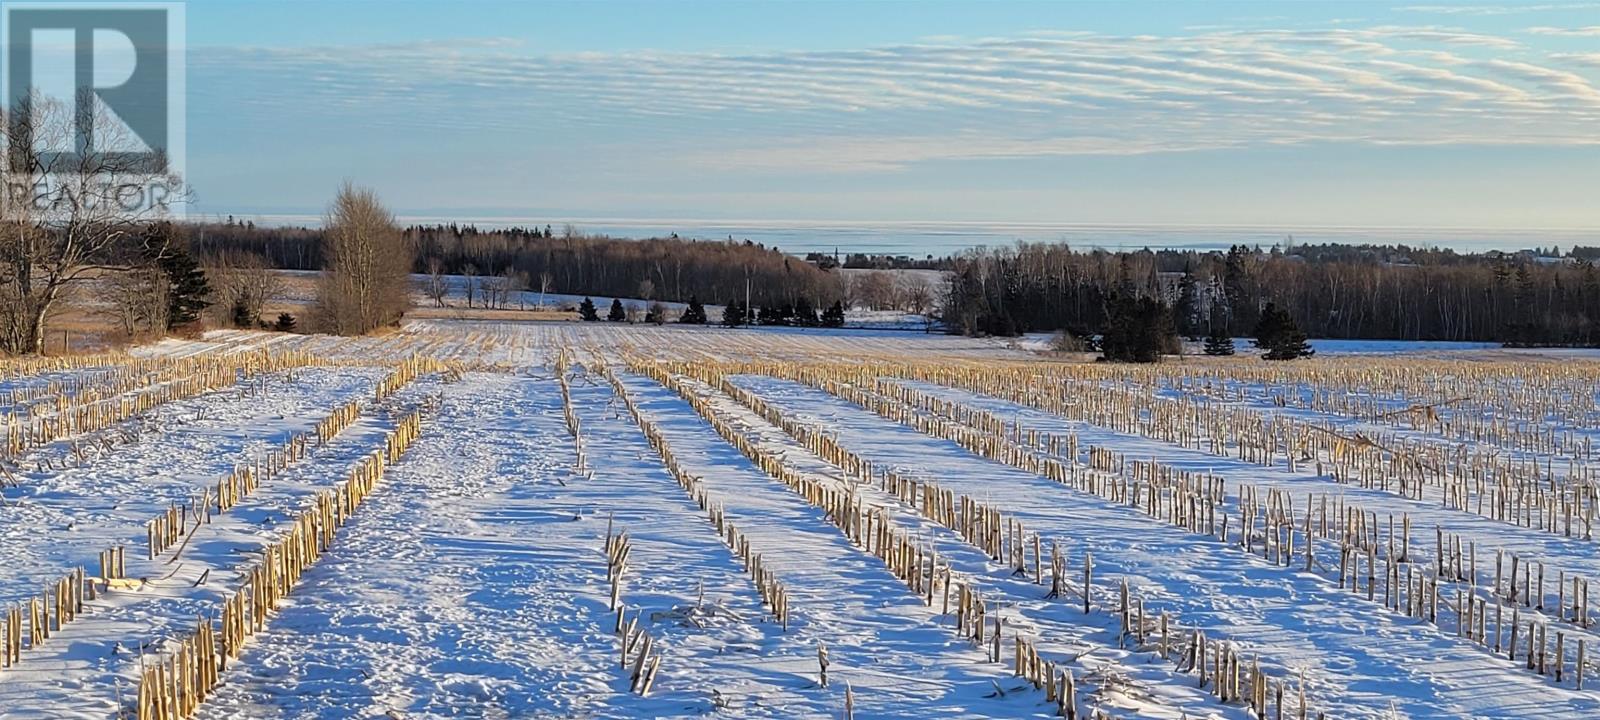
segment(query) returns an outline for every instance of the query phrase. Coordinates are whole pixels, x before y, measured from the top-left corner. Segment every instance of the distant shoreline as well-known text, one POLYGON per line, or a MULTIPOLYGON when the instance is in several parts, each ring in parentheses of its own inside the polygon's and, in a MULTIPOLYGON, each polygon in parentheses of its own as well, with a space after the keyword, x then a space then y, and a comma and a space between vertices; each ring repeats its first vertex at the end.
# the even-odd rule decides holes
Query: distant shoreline
MULTIPOLYGON (((634 219, 605 218, 565 220, 531 217, 487 216, 399 215, 396 220, 403 225, 459 224, 488 228, 551 226, 559 229, 569 224, 584 233, 630 238, 678 236, 691 239, 751 241, 800 255, 810 252, 940 256, 979 246, 1008 246, 1019 240, 1034 242, 1064 242, 1080 248, 1099 247, 1107 250, 1168 249, 1204 251, 1225 249, 1236 244, 1270 246, 1291 240, 1296 244, 1359 244, 1443 247, 1465 252, 1510 251, 1558 246, 1565 250, 1575 245, 1600 245, 1600 228, 1540 228, 1522 229, 1427 227, 1298 226, 1165 224, 872 221, 801 221, 634 219)), ((234 219, 270 226, 318 226, 322 218, 314 214, 235 214, 234 219)), ((227 215, 206 214, 190 215, 189 220, 226 220, 227 215)))

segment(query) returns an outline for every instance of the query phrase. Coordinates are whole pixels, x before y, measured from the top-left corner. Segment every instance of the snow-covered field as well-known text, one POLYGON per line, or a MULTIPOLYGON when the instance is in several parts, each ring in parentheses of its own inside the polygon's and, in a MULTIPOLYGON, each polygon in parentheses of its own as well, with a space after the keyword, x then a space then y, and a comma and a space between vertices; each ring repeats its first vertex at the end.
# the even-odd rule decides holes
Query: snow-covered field
POLYGON ((1588 581, 1600 575, 1593 440, 1600 432, 1600 363, 1574 353, 1534 365, 1476 347, 1324 345, 1317 359, 1277 365, 1245 357, 1129 368, 1039 356, 1023 343, 871 329, 735 329, 426 319, 369 339, 220 331, 71 365, 0 363, 0 718, 852 717, 869 718, 1600 718, 1600 638, 1588 581), (235 607, 249 609, 248 632, 226 641, 235 607), (248 467, 259 482, 219 500, 248 467), (357 499, 351 481, 376 479, 357 499), (206 371, 203 388, 180 378, 206 371))

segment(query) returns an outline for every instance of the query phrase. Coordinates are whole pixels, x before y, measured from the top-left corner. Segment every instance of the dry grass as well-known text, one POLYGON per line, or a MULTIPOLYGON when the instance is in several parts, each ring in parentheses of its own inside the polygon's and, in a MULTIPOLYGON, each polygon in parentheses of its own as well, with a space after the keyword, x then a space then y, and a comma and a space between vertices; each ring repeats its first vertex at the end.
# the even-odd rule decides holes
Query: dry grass
POLYGON ((406 318, 430 319, 492 320, 497 321, 577 321, 578 317, 575 312, 552 309, 534 310, 467 308, 452 307, 440 308, 417 306, 407 313, 406 318))

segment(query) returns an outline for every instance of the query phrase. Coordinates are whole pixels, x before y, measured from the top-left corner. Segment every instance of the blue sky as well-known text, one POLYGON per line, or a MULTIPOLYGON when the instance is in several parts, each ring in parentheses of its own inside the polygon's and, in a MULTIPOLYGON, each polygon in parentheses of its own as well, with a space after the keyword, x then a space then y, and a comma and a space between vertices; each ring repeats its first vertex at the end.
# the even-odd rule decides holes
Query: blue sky
POLYGON ((343 178, 372 186, 402 214, 527 217, 556 222, 580 218, 1143 223, 1305 226, 1309 225, 1600 228, 1600 2, 1446 3, 840 2, 189 2, 188 6, 188 173, 199 210, 212 213, 317 213, 343 178))

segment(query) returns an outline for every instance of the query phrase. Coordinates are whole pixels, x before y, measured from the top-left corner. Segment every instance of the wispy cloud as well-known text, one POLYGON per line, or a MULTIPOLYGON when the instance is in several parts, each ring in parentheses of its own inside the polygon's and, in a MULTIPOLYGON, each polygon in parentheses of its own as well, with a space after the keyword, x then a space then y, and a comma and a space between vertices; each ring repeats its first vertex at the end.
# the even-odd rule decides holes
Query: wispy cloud
POLYGON ((1600 37, 1600 25, 1572 28, 1566 28, 1543 26, 1530 27, 1525 32, 1537 35, 1571 37, 1600 37))
POLYGON ((1468 4, 1446 5, 1420 5, 1399 7, 1398 10, 1408 12, 1455 15, 1495 16, 1557 11, 1583 10, 1600 8, 1600 3, 1584 2, 1556 3, 1517 5, 1482 5, 1468 4))
POLYGON ((1556 53, 1551 56, 1553 59, 1590 67, 1600 68, 1600 52, 1589 52, 1587 53, 1556 53))
POLYGON ((1128 155, 1321 142, 1381 144, 1599 144, 1600 100, 1593 53, 1546 54, 1513 38, 1438 26, 1382 26, 1317 29, 1207 30, 1176 36, 1123 36, 1047 31, 993 38, 929 37, 918 43, 851 50, 742 53, 624 52, 545 55, 503 39, 323 48, 195 48, 191 60, 192 88, 229 112, 299 113, 409 127, 435 134, 497 132, 534 139, 581 134, 621 144, 649 136, 636 150, 712 168, 890 171, 916 163, 1055 155, 1128 155))

